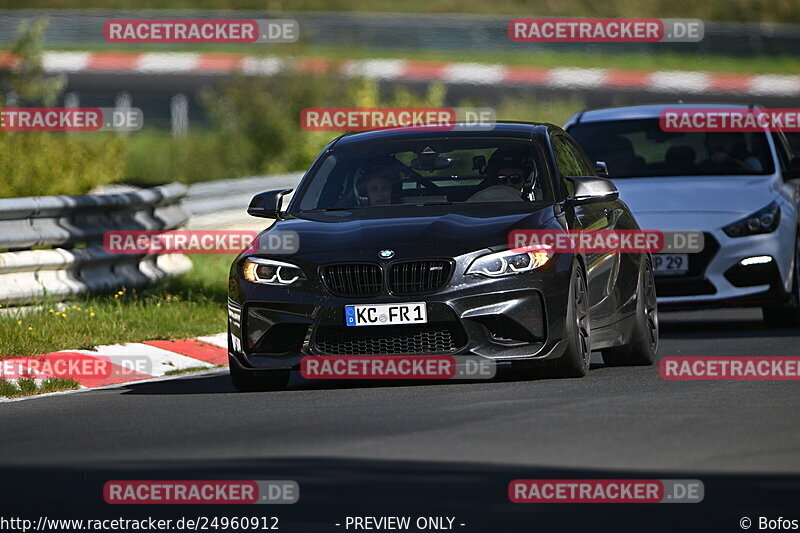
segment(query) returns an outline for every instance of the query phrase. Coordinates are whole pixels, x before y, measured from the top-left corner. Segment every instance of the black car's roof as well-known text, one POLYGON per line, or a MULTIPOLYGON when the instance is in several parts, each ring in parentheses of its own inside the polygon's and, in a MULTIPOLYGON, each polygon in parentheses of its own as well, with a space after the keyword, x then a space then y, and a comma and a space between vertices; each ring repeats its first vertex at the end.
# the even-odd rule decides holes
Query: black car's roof
POLYGON ((546 129, 560 129, 559 127, 546 123, 498 122, 491 124, 492 129, 466 128, 457 127, 451 130, 443 130, 441 126, 429 126, 385 129, 371 131, 348 133, 343 135, 333 142, 330 149, 366 143, 385 141, 422 139, 441 137, 446 138, 460 137, 465 138, 473 137, 480 138, 493 137, 516 138, 530 140, 538 130, 546 133, 546 129))

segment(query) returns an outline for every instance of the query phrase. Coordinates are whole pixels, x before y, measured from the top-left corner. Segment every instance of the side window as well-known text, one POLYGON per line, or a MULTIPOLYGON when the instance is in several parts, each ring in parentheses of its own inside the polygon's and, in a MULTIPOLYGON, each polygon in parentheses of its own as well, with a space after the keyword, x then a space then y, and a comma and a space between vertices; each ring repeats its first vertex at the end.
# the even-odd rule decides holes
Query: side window
POLYGON ((579 161, 581 168, 581 172, 580 176, 594 176, 595 174, 594 164, 587 161, 587 156, 574 140, 565 138, 566 144, 573 153, 575 158, 579 161))
POLYGON ((569 140, 560 135, 555 135, 552 139, 554 154, 560 176, 582 176, 593 175, 594 171, 588 166, 581 153, 569 140))

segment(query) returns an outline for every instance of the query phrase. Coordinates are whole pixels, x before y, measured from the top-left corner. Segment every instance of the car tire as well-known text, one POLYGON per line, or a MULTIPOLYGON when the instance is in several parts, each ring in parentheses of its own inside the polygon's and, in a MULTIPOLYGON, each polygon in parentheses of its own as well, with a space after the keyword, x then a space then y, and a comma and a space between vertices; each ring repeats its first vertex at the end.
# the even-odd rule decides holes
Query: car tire
POLYGON ((627 344, 602 350, 602 355, 605 366, 613 367, 618 366, 644 366, 651 365, 655 362, 659 341, 659 333, 658 314, 654 275, 651 259, 648 257, 643 260, 637 290, 637 301, 634 325, 631 334, 631 339, 627 344))
POLYGON ((287 388, 291 371, 287 369, 251 371, 240 367, 238 363, 229 355, 229 362, 230 376, 234 386, 238 390, 242 392, 251 392, 274 391, 283 390, 287 388))
POLYGON ((563 355, 554 361, 551 370, 548 374, 558 378, 577 378, 586 376, 589 370, 591 355, 591 339, 587 276, 582 266, 577 263, 573 266, 570 279, 566 318, 566 332, 567 346, 563 355))
POLYGON ((766 328, 770 329, 791 328, 800 326, 800 238, 796 239, 794 264, 792 286, 792 294, 788 303, 783 305, 769 306, 762 307, 762 314, 764 322, 766 328))

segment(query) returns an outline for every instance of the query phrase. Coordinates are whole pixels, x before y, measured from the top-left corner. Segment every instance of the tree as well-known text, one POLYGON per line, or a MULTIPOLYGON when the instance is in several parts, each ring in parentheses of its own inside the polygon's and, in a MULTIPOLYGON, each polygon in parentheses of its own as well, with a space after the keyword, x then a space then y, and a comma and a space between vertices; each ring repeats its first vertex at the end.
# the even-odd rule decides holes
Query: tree
POLYGON ((43 64, 43 50, 42 39, 48 23, 47 19, 38 19, 32 23, 24 22, 18 27, 18 37, 10 49, 13 58, 12 65, 8 70, 0 70, 0 86, 4 92, 13 91, 24 103, 52 106, 63 89, 66 83, 66 79, 64 75, 55 76, 46 74, 43 64))

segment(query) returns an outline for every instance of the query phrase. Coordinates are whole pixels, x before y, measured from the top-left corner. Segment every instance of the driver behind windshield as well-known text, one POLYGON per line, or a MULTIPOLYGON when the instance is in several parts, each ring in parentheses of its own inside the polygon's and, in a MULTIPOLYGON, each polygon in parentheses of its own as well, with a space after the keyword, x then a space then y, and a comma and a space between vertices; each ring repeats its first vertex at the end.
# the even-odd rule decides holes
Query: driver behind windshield
POLYGON ((394 198, 399 188, 400 182, 400 176, 393 170, 378 167, 371 170, 364 175, 358 182, 358 192, 362 205, 375 206, 383 206, 395 203, 394 198))
POLYGON ((522 193, 527 178, 531 171, 531 166, 528 160, 528 155, 523 151, 498 149, 490 158, 486 171, 488 177, 490 181, 490 186, 499 185, 507 186, 512 188, 518 192, 522 193))
POLYGON ((482 188, 466 200, 470 202, 522 201, 524 188, 527 180, 532 171, 533 166, 526 151, 513 148, 499 148, 492 154, 486 167, 486 179, 482 188))
POLYGON ((705 138, 705 144, 708 155, 708 161, 707 165, 724 171, 737 172, 762 172, 762 166, 757 158, 748 155, 746 141, 743 134, 735 132, 708 132, 705 138))

